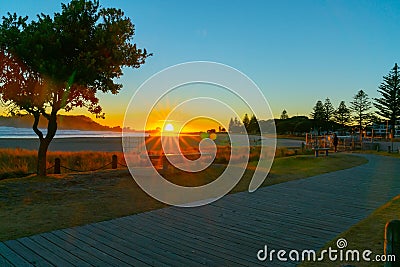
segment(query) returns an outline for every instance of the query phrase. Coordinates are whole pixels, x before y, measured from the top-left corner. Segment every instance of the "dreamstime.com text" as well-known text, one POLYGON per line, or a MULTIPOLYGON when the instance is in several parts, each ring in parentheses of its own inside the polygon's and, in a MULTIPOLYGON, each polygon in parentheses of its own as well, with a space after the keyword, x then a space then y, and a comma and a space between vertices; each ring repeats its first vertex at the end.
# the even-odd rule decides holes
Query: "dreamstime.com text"
POLYGON ((306 261, 311 261, 315 262, 326 261, 326 260, 334 262, 338 261, 343 262, 359 262, 363 261, 368 262, 395 262, 396 260, 395 255, 381 255, 375 254, 370 250, 366 250, 346 249, 347 245, 347 240, 343 238, 339 238, 336 243, 337 248, 328 247, 328 248, 321 251, 319 253, 312 249, 308 250, 282 250, 284 249, 277 250, 273 249, 269 249, 267 245, 264 245, 264 248, 259 250, 257 253, 257 259, 260 261, 266 261, 270 262, 277 261, 286 262, 291 261, 295 262, 306 261))

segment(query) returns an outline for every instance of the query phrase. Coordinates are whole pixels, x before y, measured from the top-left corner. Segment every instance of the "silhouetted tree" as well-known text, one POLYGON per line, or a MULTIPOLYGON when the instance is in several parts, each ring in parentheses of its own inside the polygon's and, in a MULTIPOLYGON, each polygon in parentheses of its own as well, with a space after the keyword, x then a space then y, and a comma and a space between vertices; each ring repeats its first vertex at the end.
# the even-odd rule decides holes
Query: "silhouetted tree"
POLYGON ((345 101, 341 101, 338 108, 336 110, 334 114, 334 120, 338 123, 343 127, 344 127, 349 123, 351 118, 350 114, 350 110, 347 107, 345 103, 345 101))
POLYGON ((329 98, 326 98, 324 104, 324 120, 325 122, 329 122, 333 117, 335 110, 329 98))
POLYGON ((290 118, 289 117, 286 110, 284 109, 281 114, 280 119, 283 120, 290 118))
POLYGON ((73 0, 68 4, 61 4, 62 9, 61 13, 55 13, 53 17, 41 13, 36 20, 28 21, 28 17, 20 17, 15 14, 8 13, 8 17, 3 17, 0 27, 0 96, 12 114, 31 114, 34 118, 33 130, 39 138, 38 161, 37 171, 38 175, 46 175, 46 156, 49 145, 57 131, 57 113, 61 110, 69 111, 76 107, 84 107, 90 112, 100 117, 104 116, 96 94, 98 92, 117 94, 123 86, 114 81, 123 74, 122 67, 139 68, 150 54, 146 50, 139 49, 131 42, 134 35, 134 26, 129 18, 125 17, 123 11, 113 8, 100 8, 99 1, 73 0), (46 136, 38 128, 39 120, 42 115, 48 123, 46 136))
POLYGON ((380 85, 377 91, 381 94, 381 98, 374 98, 374 105, 377 109, 376 113, 389 121, 390 128, 393 134, 395 127, 396 121, 400 116, 400 77, 399 68, 397 62, 388 75, 383 77, 383 81, 380 85))
POLYGON ((245 128, 248 133, 249 129, 249 127, 248 129, 250 121, 250 120, 247 113, 244 115, 244 117, 242 121, 245 128))
POLYGON ((318 100, 316 104, 313 108, 313 113, 312 111, 311 116, 314 120, 314 123, 317 128, 318 126, 318 132, 320 135, 320 127, 322 127, 324 123, 325 119, 325 109, 323 104, 322 101, 318 100))
POLYGON ((331 130, 332 126, 332 121, 335 109, 334 108, 329 98, 326 98, 324 104, 324 115, 323 128, 328 131, 329 130, 331 130))
POLYGON ((258 121, 255 115, 253 114, 250 119, 248 127, 248 133, 251 134, 260 134, 260 129, 258 121))
POLYGON ((232 131, 234 126, 234 122, 233 118, 231 118, 228 126, 228 131, 230 132, 234 132, 232 131))
POLYGON ((235 117, 234 119, 230 119, 228 131, 231 133, 240 133, 244 132, 244 127, 242 123, 235 117))
POLYGON ((354 113, 353 118, 359 128, 360 132, 360 134, 366 125, 370 120, 371 114, 370 110, 372 106, 371 101, 370 101, 368 96, 363 90, 359 90, 357 94, 353 97, 353 101, 349 103, 351 104, 350 110, 354 113))

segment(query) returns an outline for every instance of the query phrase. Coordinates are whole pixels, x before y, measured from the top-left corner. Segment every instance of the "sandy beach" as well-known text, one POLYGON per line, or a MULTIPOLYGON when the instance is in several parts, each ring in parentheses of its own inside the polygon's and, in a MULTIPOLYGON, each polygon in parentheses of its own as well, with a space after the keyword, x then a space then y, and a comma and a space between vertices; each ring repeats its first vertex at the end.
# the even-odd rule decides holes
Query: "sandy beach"
MULTIPOLYGON (((98 151, 113 152, 115 151, 122 152, 121 137, 77 137, 75 138, 56 138, 50 143, 49 151, 98 151)), ((39 145, 39 140, 32 138, 0 138, 0 148, 19 148, 33 150, 37 150, 39 145)), ((301 141, 296 140, 284 139, 278 139, 277 146, 280 147, 301 147, 301 141)))
MULTIPOLYGON (((98 151, 113 152, 115 151, 122 152, 121 137, 77 137, 75 138, 56 138, 50 143, 49 151, 98 151)), ((39 139, 17 138, 0 138, 0 148, 19 148, 33 150, 37 150, 39 145, 39 139)))

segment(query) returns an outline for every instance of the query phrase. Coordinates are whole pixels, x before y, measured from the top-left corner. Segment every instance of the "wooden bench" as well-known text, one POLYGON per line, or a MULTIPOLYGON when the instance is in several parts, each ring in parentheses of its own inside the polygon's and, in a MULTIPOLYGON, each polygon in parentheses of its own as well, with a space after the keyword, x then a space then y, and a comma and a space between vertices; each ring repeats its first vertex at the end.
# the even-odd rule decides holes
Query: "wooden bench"
POLYGON ((318 157, 320 152, 321 151, 325 153, 325 156, 328 156, 329 152, 328 152, 330 148, 322 148, 316 147, 312 149, 315 151, 315 157, 318 157))

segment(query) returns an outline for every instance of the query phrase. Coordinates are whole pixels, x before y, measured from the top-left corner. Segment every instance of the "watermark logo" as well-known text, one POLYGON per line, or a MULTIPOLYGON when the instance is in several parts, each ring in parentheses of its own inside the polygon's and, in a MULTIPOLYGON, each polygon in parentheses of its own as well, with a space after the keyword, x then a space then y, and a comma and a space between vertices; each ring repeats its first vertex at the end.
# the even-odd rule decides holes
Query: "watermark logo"
POLYGON ((306 261, 319 262, 323 261, 340 262, 395 262, 395 255, 374 254, 371 250, 346 249, 348 245, 347 240, 343 238, 339 238, 336 242, 336 248, 330 247, 319 252, 311 249, 307 250, 279 250, 271 249, 266 245, 257 252, 257 259, 260 261, 270 261, 268 262, 279 261, 284 262, 291 261, 295 262, 306 261))
POLYGON ((252 147, 256 142, 260 152, 248 189, 250 193, 254 191, 263 183, 271 167, 275 153, 276 142, 275 125, 270 107, 264 95, 254 82, 240 71, 226 65, 212 62, 189 62, 169 67, 154 75, 142 84, 131 98, 125 114, 123 136, 123 149, 128 168, 135 181, 147 194, 160 201, 170 205, 189 207, 204 205, 212 202, 224 196, 239 182, 246 170, 252 147), (163 160, 168 160, 169 164, 180 170, 190 173, 199 172, 211 167, 216 157, 218 148, 216 142, 218 134, 211 130, 208 134, 204 135, 196 148, 200 157, 196 159, 189 159, 183 150, 181 137, 190 124, 202 119, 207 120, 227 131, 223 134, 228 137, 230 154, 228 162, 222 174, 211 182, 205 185, 189 187, 175 184, 164 178, 154 166, 154 158, 158 157, 163 160), (228 122, 232 118, 236 118, 240 121, 245 113, 254 114, 256 118, 264 120, 262 129, 263 135, 253 136, 248 133, 245 127, 239 127, 239 131, 228 131, 241 124, 236 121, 228 122), (158 124, 159 140, 163 151, 155 153, 149 149, 148 136, 133 136, 132 131, 127 130, 128 126, 137 129, 154 129, 158 124))
POLYGON ((336 243, 337 248, 342 249, 347 247, 347 240, 343 238, 339 238, 336 243))

